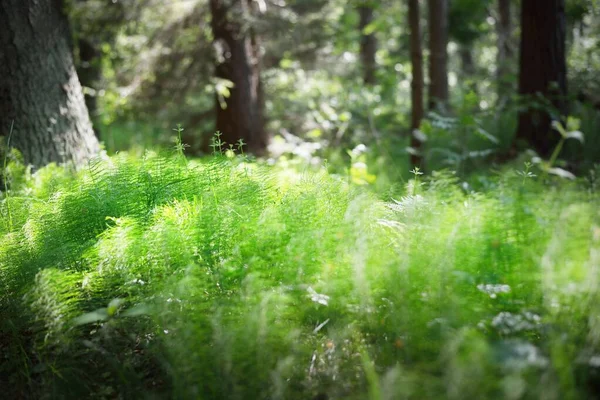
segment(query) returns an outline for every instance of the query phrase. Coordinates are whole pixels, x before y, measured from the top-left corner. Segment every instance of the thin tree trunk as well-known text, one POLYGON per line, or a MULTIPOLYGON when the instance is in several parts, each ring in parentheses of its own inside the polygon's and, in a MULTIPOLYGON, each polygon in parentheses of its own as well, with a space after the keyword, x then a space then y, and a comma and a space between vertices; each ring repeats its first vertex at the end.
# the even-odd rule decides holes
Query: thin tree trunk
POLYGON ((478 93, 477 81, 473 78, 476 72, 476 68, 475 61, 473 56, 473 52, 470 45, 460 45, 458 51, 461 63, 461 80, 466 83, 465 85, 468 91, 472 91, 478 93))
POLYGON ((376 61, 377 41, 374 33, 370 33, 366 34, 364 31, 367 26, 372 23, 374 14, 373 9, 373 4, 367 3, 360 5, 358 9, 360 19, 359 28, 361 37, 360 44, 360 54, 363 71, 363 79, 365 84, 370 85, 374 85, 376 82, 376 61))
POLYGON ((511 18, 511 0, 498 0, 498 20, 496 24, 498 41, 497 70, 498 98, 501 102, 512 90, 512 85, 509 79, 511 71, 511 66, 514 62, 514 54, 512 44, 512 30, 513 30, 511 18))
POLYGON ((212 17, 211 24, 216 47, 220 49, 220 59, 216 66, 216 78, 230 80, 234 85, 230 92, 229 97, 225 98, 226 107, 222 107, 217 99, 216 129, 222 133, 221 140, 235 146, 239 140, 243 140, 249 151, 259 154, 264 152, 268 143, 268 138, 265 131, 262 111, 263 103, 262 85, 260 74, 260 51, 256 36, 247 25, 247 18, 251 11, 251 0, 210 0, 210 6, 212 17))
POLYGON ((1 0, 0 8, 0 134, 8 135, 10 127, 14 120, 14 129, 11 142, 23 155, 26 163, 39 167, 51 162, 82 164, 99 151, 99 144, 93 132, 81 87, 74 66, 70 43, 70 33, 67 20, 61 9, 61 2, 56 0, 1 0))
POLYGON ((475 72, 475 64, 473 54, 471 48, 463 45, 464 46, 460 46, 458 51, 461 62, 461 66, 462 70, 461 72, 464 78, 468 78, 473 76, 475 72))
POLYGON ((516 139, 526 141, 542 156, 549 156, 555 147, 559 139, 559 134, 551 128, 551 119, 560 119, 568 114, 568 105, 566 100, 567 88, 565 45, 566 34, 565 27, 565 7, 564 0, 523 0, 522 5, 519 92, 525 101, 531 100, 540 94, 549 101, 550 110, 542 110, 537 107, 530 107, 520 113, 516 139))
MULTIPOLYGON (((91 89, 95 92, 84 94, 85 101, 91 120, 95 122, 98 116, 97 96, 95 91, 97 91, 99 82, 102 76, 101 59, 101 52, 96 44, 89 40, 82 38, 78 39, 79 59, 79 64, 77 67, 77 71, 82 87, 91 89)), ((95 135, 99 138, 99 132, 94 128, 95 135)))
POLYGON ((411 164, 415 167, 423 167, 422 162, 421 150, 422 144, 419 136, 415 133, 420 127, 424 112, 424 101, 423 97, 424 87, 423 58, 421 40, 420 13, 419 4, 419 0, 408 0, 408 20, 410 31, 410 50, 412 70, 411 93, 411 147, 414 151, 411 155, 411 164))
POLYGON ((449 98, 448 83, 447 58, 448 28, 448 0, 428 0, 429 22, 429 48, 430 52, 429 57, 429 97, 428 104, 430 110, 439 107, 444 108, 449 98))

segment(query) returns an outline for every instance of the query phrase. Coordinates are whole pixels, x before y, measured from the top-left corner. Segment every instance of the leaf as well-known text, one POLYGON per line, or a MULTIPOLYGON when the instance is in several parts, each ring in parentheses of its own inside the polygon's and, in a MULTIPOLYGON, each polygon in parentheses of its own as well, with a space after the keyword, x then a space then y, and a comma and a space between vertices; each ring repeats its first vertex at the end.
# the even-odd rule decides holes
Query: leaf
POLYGON ((87 313, 73 319, 73 324, 77 326, 89 324, 95 322, 106 321, 109 317, 109 315, 106 308, 101 308, 97 310, 89 313, 87 313))
POLYGON ((553 168, 548 169, 548 173, 549 173, 553 174, 562 178, 573 180, 576 179, 576 176, 570 172, 561 168, 555 167, 553 168))
POLYGON ((420 152, 416 149, 413 147, 409 147, 411 146, 407 147, 406 146, 405 150, 408 154, 413 155, 420 155, 420 152))
POLYGON ((122 299, 116 298, 112 300, 111 301, 106 309, 109 317, 115 315, 124 301, 122 299))
POLYGON ((577 118, 570 116, 569 116, 567 120, 567 127, 568 131, 576 131, 580 130, 581 124, 581 120, 577 118))
POLYGON ((312 287, 308 287, 307 291, 309 292, 309 296, 313 302, 326 306, 328 305, 328 302, 330 298, 328 295, 320 294, 315 291, 312 287))
POLYGON ((567 133, 560 121, 554 120, 552 122, 552 126, 556 131, 560 133, 560 135, 564 138, 566 138, 567 134, 567 133))
POLYGON ((425 133, 418 129, 414 129, 412 133, 413 137, 419 141, 420 142, 426 142, 427 140, 427 136, 425 133))
POLYGON ((499 144, 499 140, 493 135, 492 135, 483 129, 482 128, 478 128, 476 131, 477 134, 482 137, 486 139, 495 144, 499 144))
POLYGON ((579 141, 583 144, 584 142, 584 135, 581 131, 575 130, 576 131, 571 131, 566 134, 565 138, 568 139, 575 139, 579 141))
POLYGON ((287 58, 285 58, 280 61, 280 67, 283 69, 288 69, 293 67, 294 66, 294 62, 291 60, 287 58))
POLYGON ((370 35, 374 33, 377 29, 378 28, 378 24, 375 23, 371 23, 364 27, 364 28, 362 32, 365 35, 370 35))
POLYGON ((126 310, 120 314, 121 316, 126 317, 135 317, 148 314, 149 312, 149 308, 147 305, 143 304, 138 304, 126 310))
POLYGON ((494 150, 492 149, 487 149, 483 150, 477 151, 472 151, 468 153, 468 158, 479 158, 486 157, 494 153, 494 150))
POLYGON ((326 319, 323 323, 319 324, 313 331, 313 333, 316 333, 320 331, 330 320, 331 319, 326 319))

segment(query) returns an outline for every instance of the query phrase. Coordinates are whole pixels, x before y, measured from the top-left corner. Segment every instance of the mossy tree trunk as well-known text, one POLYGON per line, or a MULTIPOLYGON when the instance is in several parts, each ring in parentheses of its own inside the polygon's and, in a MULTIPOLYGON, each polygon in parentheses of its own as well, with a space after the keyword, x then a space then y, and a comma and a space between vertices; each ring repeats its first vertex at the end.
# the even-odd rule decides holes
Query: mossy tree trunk
POLYGON ((81 87, 74 65, 70 42, 70 31, 60 0, 1 0, 0 5, 0 129, 2 135, 8 135, 11 126, 14 122, 11 144, 23 154, 25 162, 39 167, 52 162, 82 164, 99 151, 99 145, 92 128, 81 87))
POLYGON ((218 52, 215 72, 216 78, 233 82, 229 96, 217 99, 216 129, 222 133, 220 139, 228 145, 235 145, 241 139, 247 145, 246 149, 256 154, 264 153, 268 144, 268 137, 264 128, 263 107, 264 103, 260 63, 260 50, 257 36, 250 25, 250 15, 254 12, 251 0, 210 0, 210 8, 212 16, 211 26, 213 33, 215 46, 218 52))

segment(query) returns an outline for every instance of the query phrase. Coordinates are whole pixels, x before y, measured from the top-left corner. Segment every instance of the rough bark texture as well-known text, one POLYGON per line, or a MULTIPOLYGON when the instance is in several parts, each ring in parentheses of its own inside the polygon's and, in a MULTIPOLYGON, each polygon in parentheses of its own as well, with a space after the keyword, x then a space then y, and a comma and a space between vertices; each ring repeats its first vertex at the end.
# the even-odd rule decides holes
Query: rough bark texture
POLYGON ((448 86, 447 55, 448 33, 448 0, 428 0, 429 22, 429 48, 430 52, 429 57, 429 97, 428 104, 430 109, 440 106, 444 106, 447 102, 449 97, 448 86))
POLYGON ((411 155, 411 164, 416 167, 422 167, 422 158, 420 154, 421 146, 421 142, 414 132, 419 129, 424 112, 424 101, 423 97, 424 85, 423 58, 421 40, 420 15, 419 0, 408 0, 408 19, 410 30, 410 50, 412 70, 411 93, 411 147, 417 152, 411 155))
POLYGON ((230 96, 225 99, 226 107, 222 107, 217 99, 217 106, 216 129, 222 133, 221 140, 234 146, 241 138, 247 145, 247 150, 256 154, 264 153, 268 142, 268 138, 264 128, 263 109, 263 93, 260 72, 260 51, 257 37, 248 25, 248 17, 252 10, 251 0, 210 0, 210 6, 212 17, 211 23, 215 44, 219 52, 215 73, 217 78, 231 81, 234 85, 230 92, 230 96))
POLYGON ((531 107, 521 112, 519 118, 519 122, 516 139, 525 141, 537 151, 541 156, 549 156, 555 147, 559 139, 559 134, 551 129, 551 119, 559 119, 568 113, 566 97, 567 87, 565 51, 565 41, 566 37, 564 0, 523 0, 522 5, 519 92, 526 101, 532 99, 536 94, 543 96, 551 102, 551 110, 546 111, 531 107))
POLYGON ((7 135, 14 120, 14 127, 11 142, 23 155, 25 162, 39 167, 51 162, 82 164, 99 150, 99 145, 92 129, 81 88, 73 63, 68 25, 60 0, 1 0, 0 8, 0 134, 7 135))
POLYGON ((365 34, 364 29, 373 22, 374 11, 373 10, 374 5, 368 2, 366 2, 358 7, 359 17, 360 15, 359 29, 361 37, 360 44, 360 54, 363 71, 363 79, 365 84, 372 85, 376 83, 376 61, 377 41, 374 33, 365 34))
POLYGON ((498 20, 496 24, 497 30, 498 44, 497 67, 498 95, 500 100, 512 91, 511 85, 508 78, 511 72, 510 66, 514 63, 514 54, 512 40, 512 31, 513 29, 511 19, 511 0, 498 0, 498 20))

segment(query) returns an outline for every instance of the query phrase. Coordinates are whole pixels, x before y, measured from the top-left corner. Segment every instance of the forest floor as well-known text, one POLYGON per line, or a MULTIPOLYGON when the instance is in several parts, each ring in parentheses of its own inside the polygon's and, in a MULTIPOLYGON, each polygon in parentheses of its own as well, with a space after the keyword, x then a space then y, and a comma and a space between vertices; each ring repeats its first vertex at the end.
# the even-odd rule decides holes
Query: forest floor
POLYGON ((0 205, 0 386, 8 398, 70 398, 343 399, 536 398, 559 399, 592 398, 600 393, 600 200, 593 180, 563 181, 511 171, 489 178, 483 191, 469 192, 451 172, 415 177, 395 201, 384 202, 365 189, 326 172, 304 173, 260 165, 238 158, 197 161, 148 154, 143 159, 121 155, 95 162, 77 174, 55 166, 18 177, 0 205))

